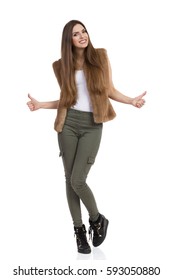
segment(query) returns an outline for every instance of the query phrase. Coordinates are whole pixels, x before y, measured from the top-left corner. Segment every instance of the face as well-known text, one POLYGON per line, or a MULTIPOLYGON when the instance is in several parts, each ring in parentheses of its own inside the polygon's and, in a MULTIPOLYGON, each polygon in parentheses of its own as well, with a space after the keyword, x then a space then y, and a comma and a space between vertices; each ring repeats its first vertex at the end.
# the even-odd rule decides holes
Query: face
POLYGON ((77 47, 75 48, 79 48, 83 49, 87 47, 88 45, 88 35, 85 28, 80 24, 76 24, 73 28, 72 33, 72 42, 73 46, 77 47))

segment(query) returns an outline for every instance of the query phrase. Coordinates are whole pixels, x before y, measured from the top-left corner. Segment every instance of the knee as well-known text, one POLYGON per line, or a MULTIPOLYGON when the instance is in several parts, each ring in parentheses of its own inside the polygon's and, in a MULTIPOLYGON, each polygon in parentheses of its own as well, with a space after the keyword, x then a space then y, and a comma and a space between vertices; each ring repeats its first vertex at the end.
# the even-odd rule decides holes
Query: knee
POLYGON ((81 178, 77 178, 72 176, 71 179, 71 185, 74 191, 77 193, 81 192, 85 187, 86 185, 86 183, 85 179, 81 178))
POLYGON ((65 175, 65 179, 66 185, 67 187, 71 187, 71 176, 69 175, 65 175))

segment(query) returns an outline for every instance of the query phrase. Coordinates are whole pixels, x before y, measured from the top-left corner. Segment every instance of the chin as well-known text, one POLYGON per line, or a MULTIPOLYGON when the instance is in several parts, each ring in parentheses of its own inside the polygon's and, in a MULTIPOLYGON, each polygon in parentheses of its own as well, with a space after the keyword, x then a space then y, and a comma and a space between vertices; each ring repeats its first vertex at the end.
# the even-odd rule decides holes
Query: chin
POLYGON ((88 43, 81 45, 78 47, 82 48, 86 48, 88 45, 88 43))

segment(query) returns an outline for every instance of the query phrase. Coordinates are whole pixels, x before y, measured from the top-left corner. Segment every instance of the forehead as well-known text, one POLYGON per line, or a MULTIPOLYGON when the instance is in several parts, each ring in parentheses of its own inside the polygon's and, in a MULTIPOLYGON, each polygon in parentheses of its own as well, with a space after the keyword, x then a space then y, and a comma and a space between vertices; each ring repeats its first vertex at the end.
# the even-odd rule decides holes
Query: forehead
POLYGON ((76 24, 76 26, 75 24, 72 30, 72 32, 78 32, 84 29, 84 26, 80 24, 76 24))

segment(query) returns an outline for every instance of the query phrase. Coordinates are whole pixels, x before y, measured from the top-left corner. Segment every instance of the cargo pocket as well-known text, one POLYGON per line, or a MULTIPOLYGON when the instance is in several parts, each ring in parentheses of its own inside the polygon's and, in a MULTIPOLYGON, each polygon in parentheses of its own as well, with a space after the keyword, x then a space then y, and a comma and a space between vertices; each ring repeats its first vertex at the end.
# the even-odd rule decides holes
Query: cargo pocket
POLYGON ((95 159, 96 158, 91 157, 90 158, 89 156, 88 161, 87 163, 92 165, 93 163, 94 165, 95 159))
POLYGON ((93 157, 88 157, 87 163, 85 169, 85 176, 87 176, 89 171, 90 171, 90 169, 94 163, 95 162, 95 158, 93 157))
POLYGON ((59 153, 59 157, 63 157, 64 156, 64 152, 60 151, 59 153))

